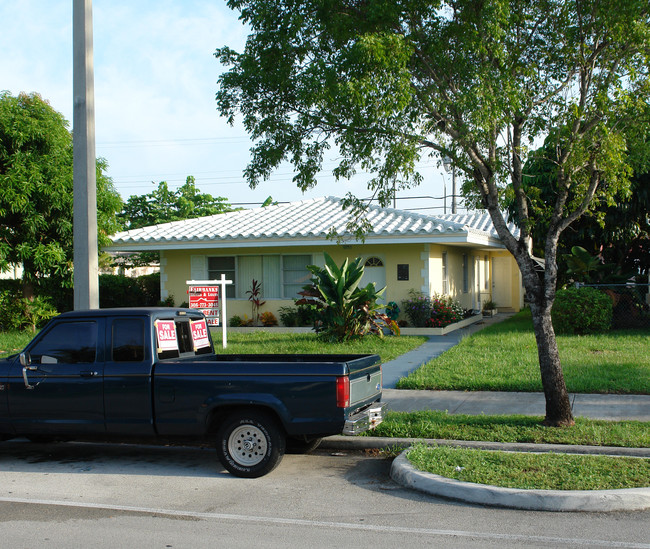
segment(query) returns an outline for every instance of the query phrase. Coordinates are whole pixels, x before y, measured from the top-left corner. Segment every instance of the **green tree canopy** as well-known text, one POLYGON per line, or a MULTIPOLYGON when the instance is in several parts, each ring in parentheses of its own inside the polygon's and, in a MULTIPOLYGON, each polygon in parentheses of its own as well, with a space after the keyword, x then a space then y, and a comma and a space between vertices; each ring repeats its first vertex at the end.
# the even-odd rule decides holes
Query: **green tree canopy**
POLYGON ((160 182, 155 190, 145 195, 133 195, 129 197, 118 217, 127 230, 174 221, 218 214, 234 210, 224 197, 213 197, 209 194, 202 193, 197 189, 194 177, 188 176, 185 184, 173 192, 165 181, 160 182))
MULTIPOLYGON (((73 165, 72 136, 68 129, 68 121, 36 93, 15 96, 3 91, 0 95, 0 269, 5 270, 10 265, 22 265, 24 292, 29 298, 37 280, 47 277, 65 287, 71 287, 73 259, 73 165)), ((107 235, 114 233, 118 226, 114 215, 121 209, 122 202, 111 181, 104 173, 106 162, 100 159, 97 163, 98 242, 100 246, 109 244, 107 235)))
MULTIPOLYGON (((602 203, 599 208, 587 211, 585 215, 575 221, 564 231, 558 244, 558 257, 567 256, 575 246, 584 247, 591 256, 599 256, 600 262, 612 266, 610 276, 626 273, 635 273, 645 282, 650 271, 650 173, 645 166, 634 161, 639 158, 632 149, 631 165, 636 170, 630 181, 629 192, 619 194, 614 204, 602 203)), ((556 162, 552 159, 556 149, 551 141, 530 154, 523 170, 523 185, 528 199, 530 215, 536 221, 531 227, 531 233, 536 253, 543 257, 545 240, 551 216, 548 206, 554 202, 556 195, 556 162)), ((567 283, 570 274, 560 260, 558 276, 560 283, 567 283)), ((517 213, 513 203, 509 201, 509 213, 516 219, 517 213)), ((607 274, 602 273, 606 280, 607 274)))
MULTIPOLYGON (((253 187, 286 160, 296 168, 295 183, 304 189, 315 185, 326 151, 333 147, 340 160, 333 173, 338 177, 351 177, 359 167, 374 174, 369 185, 383 204, 391 199, 394 185, 398 188, 423 182, 415 167, 422 156, 450 156, 483 207, 488 210, 498 235, 519 264, 532 312, 546 402, 547 424, 571 424, 573 419, 551 321, 551 311, 557 284, 557 245, 560 234, 586 211, 613 201, 616 194, 628 192, 630 171, 625 150, 629 135, 642 133, 639 126, 648 122, 650 29, 648 0, 346 0, 228 0, 252 31, 242 52, 223 47, 215 54, 230 69, 219 78, 218 108, 231 122, 240 115, 255 144, 245 175, 253 187), (523 183, 523 168, 529 145, 550 137, 556 150, 555 200, 548 205, 549 224, 544 243, 546 266, 541 276, 530 251, 530 234, 535 223, 523 183), (505 186, 511 185, 521 233, 510 233, 501 210, 505 186)), ((363 206, 355 197, 348 197, 351 204, 363 206)))

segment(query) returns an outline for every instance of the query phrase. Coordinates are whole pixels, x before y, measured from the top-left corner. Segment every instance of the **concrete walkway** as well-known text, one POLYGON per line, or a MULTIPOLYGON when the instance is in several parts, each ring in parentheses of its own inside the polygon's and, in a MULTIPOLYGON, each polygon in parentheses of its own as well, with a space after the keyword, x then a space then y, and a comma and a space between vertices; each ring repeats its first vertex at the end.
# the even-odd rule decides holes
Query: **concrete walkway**
MULTIPOLYGON (((448 391, 431 391, 384 389, 383 398, 390 410, 397 411, 440 410, 447 411, 451 414, 488 415, 516 414, 520 415, 545 416, 545 401, 543 393, 507 392, 482 391, 478 392, 448 391)), ((570 394, 574 416, 617 421, 630 420, 650 422, 650 395, 582 394, 570 394)))

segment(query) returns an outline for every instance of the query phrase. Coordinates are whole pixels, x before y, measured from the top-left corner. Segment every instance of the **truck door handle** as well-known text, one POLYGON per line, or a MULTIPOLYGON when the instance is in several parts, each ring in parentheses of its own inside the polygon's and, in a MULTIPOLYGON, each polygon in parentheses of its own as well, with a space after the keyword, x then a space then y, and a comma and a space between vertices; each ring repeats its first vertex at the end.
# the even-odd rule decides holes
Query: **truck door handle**
POLYGON ((99 376, 97 371, 81 371, 80 374, 81 377, 87 378, 99 376))
POLYGON ((28 380, 27 373, 27 371, 36 371, 38 368, 34 366, 27 365, 22 368, 22 370, 24 382, 26 389, 31 390, 35 388, 35 386, 30 384, 28 380))

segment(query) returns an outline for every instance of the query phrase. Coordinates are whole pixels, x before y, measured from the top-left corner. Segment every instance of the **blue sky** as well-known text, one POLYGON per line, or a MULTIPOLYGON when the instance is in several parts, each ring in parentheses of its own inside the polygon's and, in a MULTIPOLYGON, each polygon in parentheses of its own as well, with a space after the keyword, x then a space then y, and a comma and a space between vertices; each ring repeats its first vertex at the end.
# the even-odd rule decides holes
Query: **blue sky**
MULTIPOLYGON (((224 69, 213 55, 216 48, 226 45, 241 50, 248 31, 222 0, 93 0, 96 133, 96 154, 107 159, 109 166, 108 174, 124 199, 133 194, 147 194, 163 179, 174 189, 183 184, 187 175, 195 176, 200 191, 227 198, 231 203, 260 203, 270 195, 276 201, 290 201, 329 195, 344 196, 349 190, 361 197, 368 197, 363 174, 351 182, 338 182, 330 175, 335 160, 328 161, 316 187, 304 194, 292 183, 291 167, 280 168, 270 179, 251 191, 243 180, 242 171, 248 160, 251 143, 242 127, 228 125, 217 113, 215 98, 218 76, 224 69)), ((13 0, 0 3, 0 89, 16 94, 20 92, 38 92, 72 124, 72 0, 13 0)), ((420 165, 426 185, 398 193, 398 197, 442 196, 444 176, 450 193, 451 180, 430 161, 420 165)), ((409 209, 442 206, 441 200, 397 200, 397 208, 409 209)), ((442 213, 442 209, 427 209, 420 213, 442 213)))

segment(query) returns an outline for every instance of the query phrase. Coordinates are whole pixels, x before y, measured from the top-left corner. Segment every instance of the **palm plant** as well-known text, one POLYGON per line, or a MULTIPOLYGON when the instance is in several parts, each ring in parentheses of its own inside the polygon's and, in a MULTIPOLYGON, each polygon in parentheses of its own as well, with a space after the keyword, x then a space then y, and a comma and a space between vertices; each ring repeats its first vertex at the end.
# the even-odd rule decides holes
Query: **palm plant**
POLYGON ((380 311, 380 306, 376 303, 386 289, 376 290, 374 284, 370 283, 364 287, 359 287, 364 271, 362 258, 357 258, 350 262, 347 258, 340 267, 325 253, 325 267, 311 265, 307 267, 313 275, 312 283, 299 293, 304 297, 296 303, 314 305, 319 309, 320 313, 316 328, 325 338, 340 341, 362 336, 368 333, 383 335, 383 328, 388 327, 393 333, 400 333, 397 324, 380 311))

